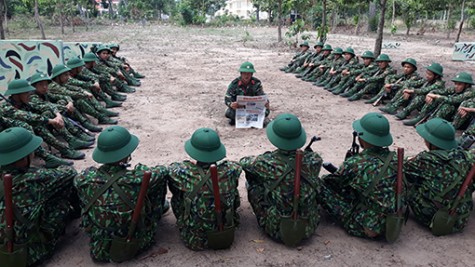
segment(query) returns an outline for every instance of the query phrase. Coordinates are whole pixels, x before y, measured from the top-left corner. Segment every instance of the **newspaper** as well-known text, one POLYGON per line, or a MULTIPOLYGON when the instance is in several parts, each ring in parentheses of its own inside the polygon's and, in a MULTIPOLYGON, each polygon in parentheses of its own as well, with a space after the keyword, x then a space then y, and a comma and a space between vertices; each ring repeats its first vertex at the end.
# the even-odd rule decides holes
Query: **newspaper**
POLYGON ((238 107, 236 110, 236 115, 235 120, 236 124, 236 128, 263 128, 263 124, 265 119, 265 115, 266 109, 265 105, 267 102, 267 95, 255 96, 246 96, 238 95, 237 98, 238 107))

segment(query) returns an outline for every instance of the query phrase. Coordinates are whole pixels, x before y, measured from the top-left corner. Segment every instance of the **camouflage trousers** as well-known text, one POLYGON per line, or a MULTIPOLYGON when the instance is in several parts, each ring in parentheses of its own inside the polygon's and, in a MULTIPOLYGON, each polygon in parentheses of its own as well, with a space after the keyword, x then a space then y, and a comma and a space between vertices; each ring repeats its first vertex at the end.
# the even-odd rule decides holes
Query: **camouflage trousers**
MULTIPOLYGON (((49 128, 49 126, 39 126, 35 127, 35 132, 38 136, 42 137, 44 142, 50 146, 54 147, 56 149, 61 152, 62 151, 69 149, 69 147, 67 144, 60 141, 53 134, 49 128)), ((64 128, 57 130, 61 135, 67 139, 69 139, 69 138, 71 134, 64 128)))
MULTIPOLYGON (((455 129, 459 129, 460 128, 468 122, 473 120, 473 113, 469 113, 465 116, 463 117, 457 112, 454 117, 452 123, 455 129)), ((475 107, 475 102, 472 100, 465 100, 467 101, 463 101, 460 105, 460 107, 464 107, 473 108, 475 107)), ((473 132, 473 129, 466 129, 469 130, 467 131, 473 132)), ((475 126, 472 126, 473 124, 468 126, 471 127, 469 126, 475 127, 475 126)))
MULTIPOLYGON (((61 167, 46 170, 51 173, 47 180, 43 179, 40 186, 34 182, 35 175, 29 176, 29 172, 22 176, 26 180, 32 179, 32 183, 27 183, 31 188, 38 186, 42 187, 41 195, 39 199, 40 203, 32 203, 32 205, 41 205, 41 214, 28 214, 29 206, 17 206, 25 220, 17 218, 15 225, 15 242, 17 246, 25 248, 27 252, 27 264, 28 266, 40 263, 52 255, 55 249, 60 236, 64 233, 70 215, 73 210, 70 200, 74 193, 72 183, 72 181, 76 174, 75 170, 71 167, 61 167)), ((22 196, 13 193, 14 202, 26 203, 18 199, 22 196)), ((3 220, 0 220, 0 228, 4 229, 3 220)), ((38 172, 46 171, 40 169, 38 172)))
MULTIPOLYGON (((411 209, 414 214, 416 220, 421 224, 427 227, 431 227, 432 222, 434 214, 438 211, 438 207, 434 204, 434 200, 430 199, 427 199, 424 192, 419 192, 413 189, 410 194, 408 203, 411 209)), ((469 200, 462 203, 457 207, 456 212, 457 219, 453 228, 452 232, 458 232, 462 231, 467 224, 473 207, 472 201, 470 196, 469 200)))
MULTIPOLYGON (((105 117, 105 115, 100 112, 88 101, 84 99, 79 99, 74 102, 74 106, 82 113, 88 114, 89 115, 97 119, 99 119, 105 117)), ((94 101, 97 102, 97 100, 94 101)), ((99 105, 101 104, 99 103, 98 103, 99 105)))
POLYGON ((384 84, 381 82, 371 82, 367 84, 363 87, 363 88, 353 95, 360 96, 362 96, 366 94, 371 94, 373 95, 377 93, 384 84))
MULTIPOLYGON (((289 216, 289 214, 284 214, 285 212, 271 202, 273 200, 266 200, 265 194, 267 189, 262 185, 253 185, 249 184, 248 188, 248 200, 256 216, 259 227, 268 235, 275 240, 281 241, 280 225, 282 220, 282 216, 289 216)), ((309 221, 305 228, 305 234, 304 238, 308 238, 313 235, 320 221, 320 206, 316 206, 309 209, 301 207, 300 206, 299 217, 309 221)))
POLYGON ((347 192, 337 185, 336 178, 329 175, 322 177, 321 184, 321 190, 318 196, 319 203, 320 203, 330 216, 337 220, 350 235, 361 237, 368 237, 365 232, 365 228, 376 233, 378 238, 385 233, 386 213, 370 207, 368 207, 360 200, 353 197, 351 192, 347 192))

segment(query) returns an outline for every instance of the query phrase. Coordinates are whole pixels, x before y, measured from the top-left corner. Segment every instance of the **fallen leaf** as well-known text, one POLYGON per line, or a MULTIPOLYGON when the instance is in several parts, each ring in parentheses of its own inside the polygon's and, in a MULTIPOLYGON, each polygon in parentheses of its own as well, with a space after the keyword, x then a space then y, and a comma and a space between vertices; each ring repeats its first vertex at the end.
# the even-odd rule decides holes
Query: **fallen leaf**
POLYGON ((259 253, 263 253, 264 252, 264 248, 258 248, 255 250, 259 253))
POLYGON ((328 245, 330 242, 330 240, 327 240, 323 242, 325 243, 323 244, 328 245))
POLYGON ((253 241, 252 239, 252 242, 257 243, 263 243, 266 241, 258 239, 254 239, 253 241))

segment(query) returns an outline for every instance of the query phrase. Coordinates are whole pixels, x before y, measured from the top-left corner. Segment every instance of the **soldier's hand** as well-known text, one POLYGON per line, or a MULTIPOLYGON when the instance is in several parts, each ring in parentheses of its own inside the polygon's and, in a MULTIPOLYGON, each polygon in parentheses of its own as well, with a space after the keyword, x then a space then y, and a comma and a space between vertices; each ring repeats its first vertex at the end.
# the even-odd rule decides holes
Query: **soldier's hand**
POLYGON ((66 108, 68 112, 69 113, 73 113, 75 110, 74 106, 72 102, 68 102, 67 106, 66 104, 66 108))
POLYGON ((116 79, 114 78, 116 77, 110 76, 110 81, 111 83, 115 82, 116 79))
POLYGON ((270 109, 270 103, 268 100, 265 105, 266 109, 270 110, 268 109, 270 109))
POLYGON ((405 92, 403 93, 403 97, 406 101, 407 100, 411 97, 411 94, 405 92))
POLYGON ((433 102, 433 98, 428 95, 427 95, 425 99, 425 101, 427 104, 431 104, 433 102))
POLYGON ((101 90, 101 88, 99 82, 95 82, 93 86, 96 92, 100 92, 101 90))
POLYGON ((309 66, 313 67, 315 64, 314 63, 310 63, 309 66))
POLYGON ((391 89, 392 84, 385 84, 384 87, 386 90, 389 89, 391 89))
POLYGON ((93 94, 89 93, 90 92, 85 92, 85 93, 87 97, 87 98, 92 99, 93 98, 93 94))
POLYGON ((236 102, 232 102, 230 105, 231 108, 235 110, 236 109, 238 108, 238 103, 236 102))
POLYGON ((458 113, 462 118, 466 116, 468 113, 466 109, 467 108, 461 107, 459 107, 458 112, 458 113))

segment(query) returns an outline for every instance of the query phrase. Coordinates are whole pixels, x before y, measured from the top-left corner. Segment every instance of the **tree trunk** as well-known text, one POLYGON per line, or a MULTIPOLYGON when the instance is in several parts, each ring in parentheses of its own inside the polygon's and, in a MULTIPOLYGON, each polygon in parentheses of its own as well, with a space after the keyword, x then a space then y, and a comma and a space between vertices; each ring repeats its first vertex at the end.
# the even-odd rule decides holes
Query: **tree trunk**
POLYGON ((278 3, 278 42, 281 42, 282 40, 282 1, 284 0, 279 0, 278 3))
POLYGON ((3 2, 4 10, 4 18, 3 16, 4 20, 4 25, 3 23, 4 31, 7 32, 8 32, 8 8, 7 1, 5 0, 0 0, 3 2))
MULTIPOLYGON (((326 0, 323 0, 322 3, 322 21, 321 25, 322 33, 326 27, 326 14, 327 4, 326 0)), ((325 37, 323 34, 319 36, 319 40, 320 42, 324 42, 324 39, 326 39, 326 35, 325 37)))
POLYGON ((114 10, 113 12, 112 0, 108 0, 109 5, 108 10, 109 8, 109 19, 113 19, 113 14, 114 10))
POLYGON ((375 2, 371 2, 369 5, 368 20, 369 23, 368 24, 367 32, 371 32, 372 31, 371 26, 371 21, 376 15, 376 7, 375 2))
POLYGON ((410 32, 410 28, 412 27, 408 26, 407 25, 406 36, 408 36, 410 32))
POLYGON ((38 27, 40 29, 41 35, 43 40, 47 39, 46 38, 42 22, 41 21, 39 15, 38 4, 38 0, 35 0, 34 3, 34 17, 38 27))
POLYGON ((332 30, 334 32, 337 25, 336 20, 337 12, 336 8, 333 8, 331 14, 331 23, 330 27, 332 30))
POLYGON ((446 38, 449 39, 450 39, 450 35, 451 31, 450 26, 451 8, 451 6, 450 4, 447 11, 446 24, 447 34, 446 38))
POLYGON ((455 42, 459 42, 460 36, 462 31, 465 18, 464 16, 464 12, 465 0, 462 1, 461 14, 461 19, 458 30, 457 35, 455 42))
POLYGON ((393 0, 392 7, 392 15, 391 26, 395 24, 395 12, 396 14, 395 10, 396 6, 395 4, 396 0, 393 0))
POLYGON ((259 15, 260 11, 260 7, 258 4, 256 7, 256 21, 259 22, 260 20, 260 13, 259 15))
POLYGON ((383 37, 385 17, 386 8, 387 0, 380 0, 380 6, 381 12, 378 25, 377 34, 377 39, 376 37, 374 52, 375 56, 379 56, 381 52, 383 37))
POLYGON ((5 35, 5 31, 3 25, 3 21, 5 15, 6 18, 6 13, 3 11, 6 9, 5 6, 6 5, 5 0, 0 0, 0 39, 3 40, 6 38, 5 35))
POLYGON ((60 13, 60 20, 61 32, 63 36, 64 34, 64 15, 62 11, 60 13))

